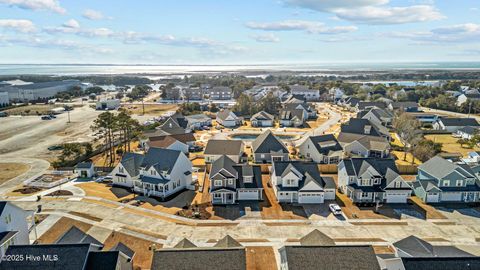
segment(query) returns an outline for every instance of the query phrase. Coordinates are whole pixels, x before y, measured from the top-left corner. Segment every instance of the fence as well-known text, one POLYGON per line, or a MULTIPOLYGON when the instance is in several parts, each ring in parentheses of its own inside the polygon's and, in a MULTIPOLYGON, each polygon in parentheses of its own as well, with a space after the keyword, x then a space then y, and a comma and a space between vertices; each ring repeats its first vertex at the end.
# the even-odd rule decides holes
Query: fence
POLYGON ((397 165, 398 170, 400 174, 410 175, 414 175, 418 173, 418 167, 414 165, 397 165))
POLYGON ((334 174, 338 172, 338 168, 337 164, 319 164, 318 166, 321 173, 332 174, 334 174))

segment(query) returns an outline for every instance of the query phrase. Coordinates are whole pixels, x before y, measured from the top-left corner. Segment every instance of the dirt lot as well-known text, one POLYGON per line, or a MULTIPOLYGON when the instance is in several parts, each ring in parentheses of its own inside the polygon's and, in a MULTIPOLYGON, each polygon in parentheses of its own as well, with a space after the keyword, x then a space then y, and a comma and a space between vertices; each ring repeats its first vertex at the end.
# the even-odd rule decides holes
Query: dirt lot
POLYGON ((85 191, 86 195, 89 196, 97 197, 109 200, 118 202, 124 199, 133 198, 133 194, 132 194, 125 190, 117 188, 113 188, 106 185, 107 184, 90 182, 86 183, 78 184, 77 186, 85 191))
POLYGON ((28 171, 30 167, 28 165, 20 163, 0 163, 0 184, 2 184, 7 181, 20 175, 28 171))
POLYGON ((45 105, 47 104, 36 104, 38 105, 33 105, 23 106, 6 110, 5 112, 6 112, 10 115, 40 115, 49 114, 53 108, 60 107, 62 106, 58 105, 55 105, 51 104, 45 105))
POLYGON ((84 232, 87 232, 92 226, 92 225, 65 217, 62 217, 46 232, 42 235, 37 240, 39 244, 49 244, 53 243, 68 230, 73 226, 75 226, 84 232))
MULTIPOLYGON (((109 250, 119 243, 120 241, 135 252, 133 260, 134 270, 136 266, 142 269, 146 269, 150 268, 153 254, 149 247, 155 243, 149 241, 134 237, 123 233, 117 232, 112 232, 104 242, 104 250, 109 250)), ((159 244, 155 244, 157 248, 161 248, 163 246, 159 244)))
POLYGON ((458 138, 454 138, 454 137, 448 134, 442 135, 428 135, 424 137, 437 143, 442 143, 442 149, 444 152, 451 153, 460 153, 464 156, 466 156, 470 152, 476 151, 480 151, 480 147, 475 147, 471 149, 461 147, 461 145, 457 143, 458 138))
MULTIPOLYGON (((145 113, 146 115, 159 116, 164 113, 168 111, 176 111, 178 108, 178 106, 174 104, 148 104, 143 106, 145 106, 145 113)), ((143 109, 142 105, 125 105, 121 107, 124 108, 129 112, 132 114, 142 115, 143 113, 143 109)))

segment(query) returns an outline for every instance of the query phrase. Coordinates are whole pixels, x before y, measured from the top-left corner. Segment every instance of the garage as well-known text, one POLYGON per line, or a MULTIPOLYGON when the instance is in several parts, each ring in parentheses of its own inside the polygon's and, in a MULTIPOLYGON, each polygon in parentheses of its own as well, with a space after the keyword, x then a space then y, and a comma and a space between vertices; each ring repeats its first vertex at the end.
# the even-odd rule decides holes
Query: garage
POLYGON ((441 195, 441 200, 442 202, 451 201, 462 201, 462 193, 460 192, 443 192, 441 195))
POLYGON ((324 196, 323 192, 313 193, 307 193, 301 192, 303 193, 299 193, 298 202, 302 204, 308 204, 323 203, 324 201, 324 196))
POLYGON ((238 193, 238 200, 259 200, 259 191, 257 190, 239 190, 238 193))
POLYGON ((439 201, 439 193, 427 193, 426 198, 426 202, 429 203, 438 203, 439 201))
POLYGON ((324 192, 324 199, 327 200, 335 200, 336 192, 336 190, 334 189, 326 189, 324 192))
POLYGON ((407 201, 407 197, 405 193, 397 193, 393 192, 391 193, 387 192, 386 195, 386 202, 389 203, 406 203, 407 201))

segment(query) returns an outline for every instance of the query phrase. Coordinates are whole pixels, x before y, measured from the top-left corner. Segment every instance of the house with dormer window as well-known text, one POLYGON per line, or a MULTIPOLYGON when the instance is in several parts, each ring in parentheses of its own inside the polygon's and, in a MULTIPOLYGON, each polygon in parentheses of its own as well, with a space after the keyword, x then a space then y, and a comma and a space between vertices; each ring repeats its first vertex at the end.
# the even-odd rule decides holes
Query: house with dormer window
POLYGON ((436 156, 419 166, 416 180, 413 184, 415 195, 427 203, 456 202, 460 202, 467 203, 480 201, 480 181, 477 177, 473 169, 468 164, 457 164, 438 156, 436 156))
POLYGON ((289 152, 286 146, 269 130, 268 130, 258 136, 252 143, 253 156, 254 162, 259 163, 270 163, 274 161, 284 161, 289 160, 289 152))
POLYGON ((164 198, 188 188, 192 188, 193 184, 192 179, 192 163, 181 151, 151 147, 146 154, 130 153, 126 153, 122 158, 121 162, 116 166, 112 172, 112 181, 114 185, 122 186, 132 188, 134 192, 149 196, 164 198))
POLYGON ((342 147, 333 134, 326 134, 326 135, 314 136, 310 136, 303 142, 299 146, 299 152, 301 156, 307 159, 318 163, 329 164, 337 164, 343 157, 343 151, 342 147))
POLYGON ((238 164, 226 155, 223 155, 213 162, 210 171, 210 191, 212 204, 233 204, 241 200, 262 200, 263 198, 262 192, 263 188, 261 173, 261 168, 258 166, 254 166, 247 164, 238 164))
POLYGON ((298 203, 305 204, 322 203, 326 200, 334 200, 336 187, 333 179, 329 177, 322 177, 318 168, 318 164, 309 162, 293 161, 277 161, 273 163, 271 174, 271 181, 276 197, 279 202, 298 203))
POLYGON ((341 191, 345 194, 355 203, 406 203, 412 192, 412 188, 400 175, 393 159, 367 158, 353 158, 342 160, 338 166, 338 184, 341 191))

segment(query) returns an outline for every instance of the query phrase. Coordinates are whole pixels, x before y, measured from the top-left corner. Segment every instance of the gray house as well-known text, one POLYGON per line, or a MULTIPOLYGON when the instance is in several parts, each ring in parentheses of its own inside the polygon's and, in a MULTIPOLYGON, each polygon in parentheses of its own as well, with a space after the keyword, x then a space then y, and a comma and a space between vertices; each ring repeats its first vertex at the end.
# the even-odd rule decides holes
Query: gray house
POLYGON ((368 109, 357 113, 357 118, 367 119, 376 124, 377 125, 390 126, 392 123, 394 116, 390 111, 382 109, 375 107, 368 109))
POLYGON ((428 203, 455 202, 476 202, 480 201, 480 181, 475 174, 471 167, 465 164, 457 164, 436 156, 419 166, 417 178, 413 185, 416 196, 428 203))
POLYGON ((433 125, 433 129, 438 130, 444 130, 453 133, 457 132, 458 130, 467 126, 474 127, 480 127, 480 125, 475 118, 439 118, 433 125))
POLYGON ((302 156, 313 161, 318 163, 329 164, 336 164, 342 159, 343 155, 342 147, 335 137, 335 136, 331 134, 326 134, 328 135, 312 136, 308 137, 306 140, 299 145, 299 151, 302 156))
POLYGON ((262 111, 253 115, 250 120, 251 120, 251 125, 254 127, 272 127, 274 124, 274 116, 264 111, 262 111))
POLYGON ((391 138, 389 131, 385 126, 379 125, 367 119, 351 118, 349 122, 341 126, 341 132, 344 133, 356 134, 373 136, 382 137, 389 139, 391 138))
POLYGON ((262 200, 262 194, 263 188, 261 170, 259 166, 254 166, 247 164, 238 164, 236 163, 226 155, 223 155, 213 162, 210 171, 210 192, 212 200, 212 204, 233 204, 240 200, 262 200))
POLYGON ((412 190, 411 186, 400 176, 394 160, 390 159, 364 158, 354 158, 350 159, 345 159, 340 162, 338 166, 338 184, 343 193, 347 195, 354 203, 406 203, 411 194, 412 190))
POLYGON ((267 130, 256 138, 252 143, 253 156, 254 162, 259 163, 271 163, 274 161, 289 161, 289 152, 286 146, 269 130, 267 130))
POLYGON ((226 155, 236 163, 240 163, 246 159, 244 151, 245 144, 240 140, 209 140, 206 147, 204 151, 205 163, 212 163, 219 158, 224 155, 226 155))

